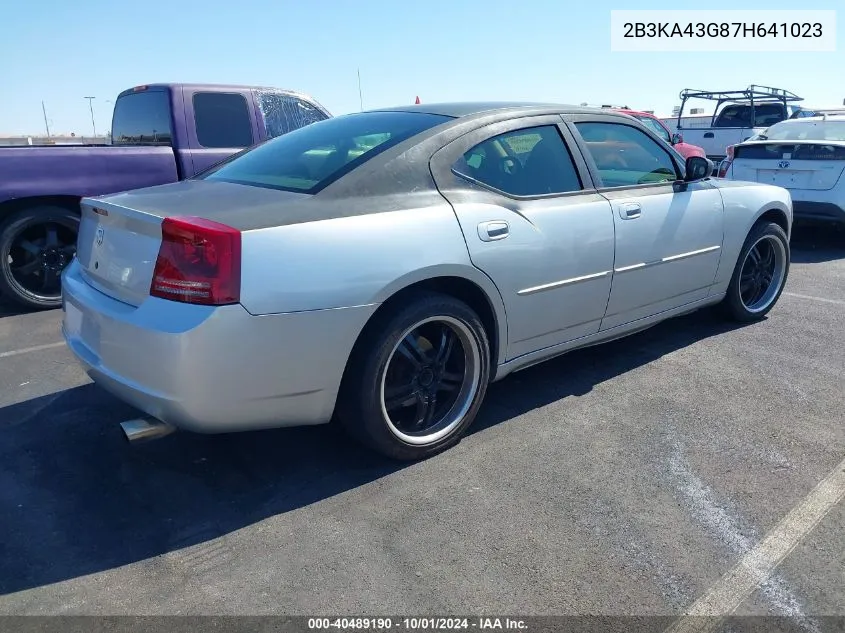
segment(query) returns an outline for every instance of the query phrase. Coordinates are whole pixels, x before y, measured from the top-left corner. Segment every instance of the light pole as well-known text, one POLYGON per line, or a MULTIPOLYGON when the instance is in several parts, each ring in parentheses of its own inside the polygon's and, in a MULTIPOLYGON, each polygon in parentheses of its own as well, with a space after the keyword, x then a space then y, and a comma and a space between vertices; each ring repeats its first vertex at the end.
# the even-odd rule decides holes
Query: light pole
POLYGON ((96 127, 94 117, 93 108, 93 104, 92 106, 93 100, 97 97, 89 96, 83 98, 89 100, 89 107, 91 114, 93 133, 94 137, 96 137, 96 127))

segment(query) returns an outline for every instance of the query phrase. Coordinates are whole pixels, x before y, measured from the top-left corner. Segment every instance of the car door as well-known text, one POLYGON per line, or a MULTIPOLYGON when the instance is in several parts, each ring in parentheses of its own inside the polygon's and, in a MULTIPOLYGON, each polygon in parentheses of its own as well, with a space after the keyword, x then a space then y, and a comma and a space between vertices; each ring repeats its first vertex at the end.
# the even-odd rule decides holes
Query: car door
POLYGON ((452 205, 464 235, 472 263, 491 278, 503 296, 508 322, 508 359, 598 332, 608 301, 613 263, 613 221, 610 203, 595 191, 582 158, 570 149, 572 138, 559 115, 522 118, 488 125, 467 133, 433 155, 431 165, 438 188, 452 205))
POLYGON ((613 281, 606 313, 601 325, 603 331, 706 298, 713 283, 719 264, 723 239, 723 204, 720 192, 708 181, 682 182, 684 167, 679 156, 634 122, 618 117, 578 115, 569 117, 570 124, 598 185, 598 191, 612 204, 615 227, 615 256, 613 281))

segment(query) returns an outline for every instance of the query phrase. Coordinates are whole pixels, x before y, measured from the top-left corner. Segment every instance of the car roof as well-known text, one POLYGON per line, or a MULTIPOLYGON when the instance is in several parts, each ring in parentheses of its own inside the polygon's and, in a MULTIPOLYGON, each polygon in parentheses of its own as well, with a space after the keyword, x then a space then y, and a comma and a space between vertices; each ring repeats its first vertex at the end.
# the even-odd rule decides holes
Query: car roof
POLYGON ((796 124, 809 122, 832 121, 840 122, 845 121, 845 112, 838 113, 822 114, 817 116, 796 118, 794 119, 787 119, 778 123, 783 123, 796 124))
POLYGON ((536 102, 487 101, 489 102, 454 102, 423 104, 413 104, 374 109, 370 112, 414 112, 445 116, 456 118, 472 118, 499 112, 507 111, 515 115, 572 114, 594 114, 607 111, 606 109, 585 107, 563 104, 536 102))
POLYGON ((647 112, 629 109, 623 108, 615 108, 614 111, 630 115, 635 115, 642 116, 650 118, 659 119, 656 115, 647 112))

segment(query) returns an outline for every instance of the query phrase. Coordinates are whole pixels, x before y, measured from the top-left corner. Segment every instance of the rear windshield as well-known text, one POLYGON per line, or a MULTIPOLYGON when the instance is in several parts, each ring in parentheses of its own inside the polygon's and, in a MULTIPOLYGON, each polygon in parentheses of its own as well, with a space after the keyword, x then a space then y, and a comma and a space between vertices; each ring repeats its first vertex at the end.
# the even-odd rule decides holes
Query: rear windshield
POLYGON ((845 141, 845 120, 834 121, 826 120, 812 121, 799 119, 774 125, 757 136, 754 140, 778 140, 811 141, 815 140, 824 141, 845 141))
POLYGON ((170 102, 168 93, 163 90, 147 90, 123 94, 116 101, 113 114, 112 129, 112 144, 117 145, 171 145, 171 125, 170 102))
POLYGON ((447 121, 450 117, 421 113, 397 112, 370 112, 341 116, 320 121, 270 140, 235 156, 203 174, 202 179, 217 180, 304 193, 315 193, 379 153, 423 131, 447 121))

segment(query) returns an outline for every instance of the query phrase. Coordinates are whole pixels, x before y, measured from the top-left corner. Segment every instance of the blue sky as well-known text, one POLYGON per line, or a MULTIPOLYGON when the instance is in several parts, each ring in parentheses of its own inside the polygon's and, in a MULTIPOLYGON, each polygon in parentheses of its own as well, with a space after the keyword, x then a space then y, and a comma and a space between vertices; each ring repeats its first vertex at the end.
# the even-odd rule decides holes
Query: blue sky
MULTIPOLYGON (((41 99, 45 100, 53 133, 91 134, 87 96, 96 96, 94 104, 98 132, 110 128, 112 101, 119 91, 133 85, 156 82, 203 82, 271 85, 308 92, 335 114, 359 110, 357 68, 361 71, 364 108, 411 103, 417 95, 426 102, 489 99, 541 100, 568 103, 619 103, 669 114, 682 88, 738 89, 754 83, 785 88, 804 96, 808 105, 842 105, 845 89, 845 10, 838 13, 836 53, 610 53, 610 9, 673 9, 682 6, 676 2, 532 0, 426 0, 422 2, 374 0, 309 2, 286 0, 80 0, 31 0, 5 3, 0 41, 0 84, 4 88, 0 106, 0 133, 44 133, 41 99)), ((801 4, 792 0, 743 0, 742 9, 794 9, 801 4)), ((807 4, 806 9, 836 9, 844 6, 840 0, 819 0, 807 4)), ((735 1, 712 0, 695 8, 740 9, 735 1)))

